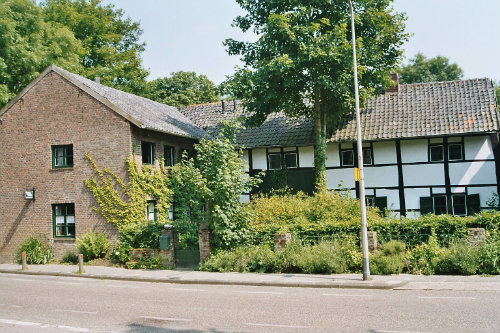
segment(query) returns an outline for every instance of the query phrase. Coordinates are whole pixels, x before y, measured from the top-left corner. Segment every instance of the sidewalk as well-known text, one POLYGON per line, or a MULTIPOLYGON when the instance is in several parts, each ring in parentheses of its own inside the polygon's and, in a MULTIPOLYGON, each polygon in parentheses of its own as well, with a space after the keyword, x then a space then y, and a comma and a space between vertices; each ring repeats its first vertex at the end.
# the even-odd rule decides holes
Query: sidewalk
POLYGON ((221 273, 175 270, 131 270, 123 268, 96 266, 84 266, 85 273, 77 274, 78 265, 59 265, 55 264, 43 265, 29 265, 28 270, 22 271, 20 265, 10 264, 0 264, 0 273, 59 276, 130 281, 153 282, 185 284, 240 285, 257 286, 292 287, 325 288, 387 289, 410 290, 479 290, 500 291, 500 276, 485 277, 475 276, 429 276, 407 275, 392 275, 386 276, 372 275, 370 281, 363 281, 361 274, 310 275, 302 274, 270 274, 248 273, 221 273))

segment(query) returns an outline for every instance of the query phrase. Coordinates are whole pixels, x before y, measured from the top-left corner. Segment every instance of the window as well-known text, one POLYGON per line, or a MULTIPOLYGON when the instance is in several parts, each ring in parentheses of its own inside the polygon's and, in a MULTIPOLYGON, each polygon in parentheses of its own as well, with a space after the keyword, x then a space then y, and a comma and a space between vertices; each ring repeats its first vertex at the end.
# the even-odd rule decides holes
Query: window
POLYGON ((155 205, 156 207, 156 201, 152 200, 148 200, 150 201, 147 201, 146 215, 148 221, 156 222, 157 220, 157 211, 155 205))
POLYGON ((141 143, 142 159, 142 163, 152 165, 154 162, 154 143, 142 141, 141 143))
POLYGON ((341 166, 354 166, 354 152, 351 148, 350 150, 341 150, 341 166))
POLYGON ((52 204, 53 214, 53 233, 54 237, 62 237, 75 238, 75 210, 73 202, 68 204, 52 204))
POLYGON ((284 155, 285 164, 287 168, 296 168, 298 167, 297 158, 297 153, 295 152, 285 152, 284 155))
POLYGON ((272 153, 268 154, 268 169, 270 170, 274 170, 281 169, 281 154, 279 153, 272 153))
POLYGON ((379 209, 380 213, 384 216, 387 208, 387 197, 385 196, 374 196, 368 195, 370 196, 365 196, 366 206, 369 207, 375 207, 379 209))
POLYGON ((55 168, 73 167, 73 145, 59 145, 55 146, 52 146, 52 167, 55 168))
POLYGON ((375 207, 375 197, 373 196, 365 196, 366 206, 369 207, 375 207))
POLYGON ((468 215, 467 214, 466 197, 466 195, 464 194, 456 194, 452 195, 452 201, 453 215, 464 216, 468 215))
POLYGON ((363 148, 363 164, 366 165, 372 165, 373 163, 373 152, 371 147, 365 147, 367 148, 363 148))
POLYGON ((438 215, 443 214, 447 214, 447 200, 446 195, 437 195, 432 197, 433 199, 433 210, 434 214, 438 215))
POLYGON ((430 161, 433 162, 442 162, 444 159, 444 149, 442 144, 435 144, 429 146, 429 153, 430 161))
POLYGON ((169 213, 168 217, 169 215, 169 220, 174 220, 174 207, 172 203, 169 207, 169 212, 168 215, 169 213))
POLYGON ((174 164, 174 151, 175 151, 174 147, 165 145, 164 148, 164 166, 168 167, 169 166, 173 166, 174 164))
POLYGON ((448 157, 449 161, 458 161, 463 160, 463 147, 462 143, 450 143, 448 146, 448 157))

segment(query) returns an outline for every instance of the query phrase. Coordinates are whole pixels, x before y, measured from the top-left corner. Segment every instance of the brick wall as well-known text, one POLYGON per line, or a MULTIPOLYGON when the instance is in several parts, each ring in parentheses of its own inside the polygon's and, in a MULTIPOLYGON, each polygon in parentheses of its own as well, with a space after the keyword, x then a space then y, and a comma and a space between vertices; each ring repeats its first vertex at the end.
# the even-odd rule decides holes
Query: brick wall
POLYGON ((53 244, 56 254, 60 256, 67 249, 74 248, 74 240, 66 240, 54 239, 52 227, 52 203, 74 203, 76 236, 82 235, 92 228, 109 234, 110 238, 116 238, 117 230, 92 209, 94 201, 90 193, 84 184, 84 180, 92 177, 93 172, 83 153, 88 152, 101 168, 105 166, 122 177, 126 175, 125 159, 131 152, 132 144, 130 123, 84 92, 54 72, 46 76, 0 117, 0 262, 11 262, 18 245, 32 235, 40 234, 53 244), (65 169, 52 169, 52 145, 65 145, 73 143, 74 157, 74 167, 65 169), (27 200, 23 197, 24 190, 35 188, 35 201, 27 200))

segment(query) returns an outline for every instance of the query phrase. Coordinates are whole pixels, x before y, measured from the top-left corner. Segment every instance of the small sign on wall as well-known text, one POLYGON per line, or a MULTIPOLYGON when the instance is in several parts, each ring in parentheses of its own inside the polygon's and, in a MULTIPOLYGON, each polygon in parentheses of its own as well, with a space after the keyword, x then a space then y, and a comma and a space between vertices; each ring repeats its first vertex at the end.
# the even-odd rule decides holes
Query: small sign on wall
POLYGON ((35 200, 35 191, 33 188, 32 190, 28 190, 24 191, 24 198, 27 200, 35 200))

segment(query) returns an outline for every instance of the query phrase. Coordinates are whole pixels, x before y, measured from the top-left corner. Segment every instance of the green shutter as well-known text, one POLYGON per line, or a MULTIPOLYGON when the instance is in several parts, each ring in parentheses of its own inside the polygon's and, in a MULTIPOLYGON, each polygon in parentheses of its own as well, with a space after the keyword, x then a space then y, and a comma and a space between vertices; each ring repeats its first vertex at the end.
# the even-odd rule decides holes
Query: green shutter
POLYGON ((480 201, 479 194, 470 194, 472 195, 467 195, 467 200, 466 198, 467 205, 467 209, 468 215, 472 215, 477 213, 480 212, 480 201))
POLYGON ((377 207, 384 216, 385 214, 385 210, 387 207, 387 197, 385 196, 383 197, 375 197, 375 207, 377 207))
POLYGON ((433 213, 433 202, 432 197, 420 197, 420 211, 421 215, 424 215, 429 213, 433 213))

